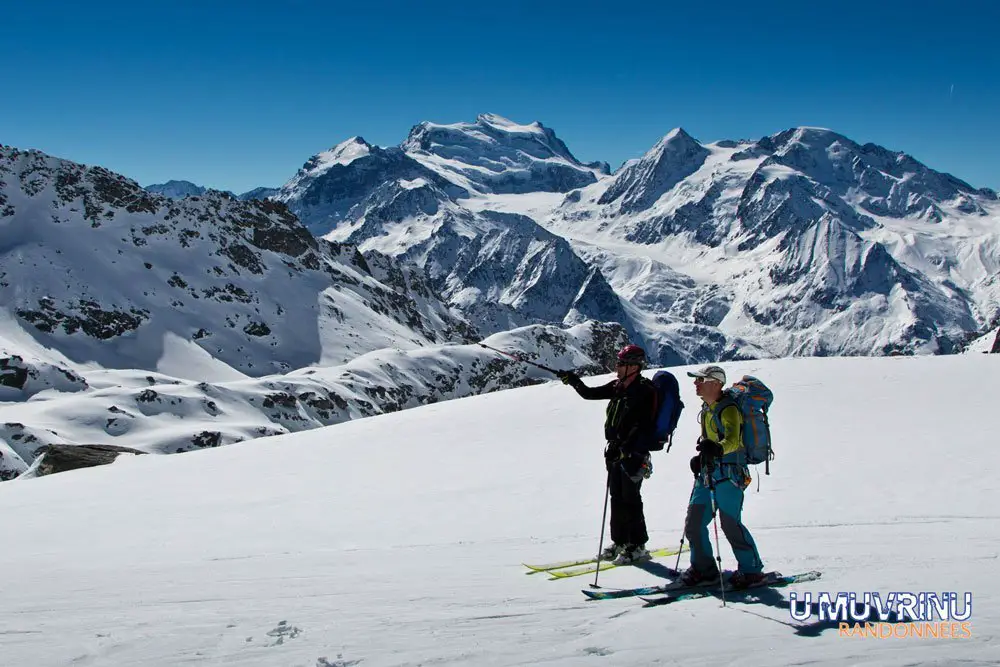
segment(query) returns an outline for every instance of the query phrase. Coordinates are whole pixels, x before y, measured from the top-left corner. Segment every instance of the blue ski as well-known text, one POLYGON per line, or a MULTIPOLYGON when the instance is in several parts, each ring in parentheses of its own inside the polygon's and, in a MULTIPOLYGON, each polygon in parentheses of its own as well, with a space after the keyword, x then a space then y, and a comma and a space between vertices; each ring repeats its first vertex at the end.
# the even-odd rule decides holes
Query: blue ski
MULTIPOLYGON (((676 602, 720 595, 721 591, 719 585, 712 585, 695 588, 679 589, 668 591, 658 591, 664 594, 660 597, 646 597, 644 594, 640 596, 646 607, 659 606, 676 602)), ((759 588, 771 588, 782 587, 797 583, 812 581, 819 579, 822 575, 818 570, 786 576, 776 572, 769 573, 765 579, 757 583, 739 588, 726 587, 726 593, 738 594, 743 591, 759 588)))
MULTIPOLYGON (((686 587, 676 582, 672 583, 627 589, 614 590, 612 589, 593 590, 583 589, 584 595, 591 599, 596 600, 616 599, 621 598, 656 594, 679 590, 683 591, 691 587, 686 587)), ((668 570, 667 575, 674 578, 678 577, 680 573, 672 568, 665 568, 668 570)))

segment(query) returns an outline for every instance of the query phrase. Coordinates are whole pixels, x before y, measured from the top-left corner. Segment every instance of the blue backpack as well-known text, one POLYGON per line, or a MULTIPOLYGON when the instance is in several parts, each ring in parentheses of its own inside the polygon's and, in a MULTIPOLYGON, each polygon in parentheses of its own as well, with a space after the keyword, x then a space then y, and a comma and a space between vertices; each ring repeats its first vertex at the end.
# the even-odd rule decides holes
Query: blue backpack
POLYGON ((731 387, 724 390, 722 399, 717 403, 712 415, 720 439, 726 436, 719 416, 724 408, 735 404, 740 411, 743 419, 742 439, 747 464, 765 463, 765 474, 769 474, 769 462, 774 458, 768 421, 767 412, 773 400, 773 393, 765 384, 756 377, 746 375, 731 387))
POLYGON ((668 371, 662 370, 655 373, 651 381, 656 391, 657 399, 657 411, 654 442, 649 446, 650 451, 661 451, 666 444, 669 452, 669 442, 680 418, 684 405, 680 397, 679 386, 675 376, 668 371))

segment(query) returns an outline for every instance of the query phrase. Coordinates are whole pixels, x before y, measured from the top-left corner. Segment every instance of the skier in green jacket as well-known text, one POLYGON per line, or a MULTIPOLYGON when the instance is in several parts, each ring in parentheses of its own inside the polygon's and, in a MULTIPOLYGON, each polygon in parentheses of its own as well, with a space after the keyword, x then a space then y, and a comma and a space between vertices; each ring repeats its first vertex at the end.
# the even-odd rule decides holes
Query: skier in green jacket
POLYGON ((718 508, 724 533, 732 548, 738 563, 738 569, 730 576, 729 585, 737 589, 762 579, 763 565, 755 543, 741 516, 745 490, 751 479, 745 459, 742 437, 743 418, 737 406, 723 397, 723 389, 726 382, 725 372, 720 366, 711 365, 687 374, 694 378, 696 394, 704 401, 699 417, 701 432, 696 448, 699 453, 689 461, 695 478, 685 523, 685 535, 690 545, 691 567, 681 575, 681 581, 690 585, 720 579, 720 574, 713 555, 708 529, 718 508), (724 437, 720 437, 715 418, 721 422, 724 437))

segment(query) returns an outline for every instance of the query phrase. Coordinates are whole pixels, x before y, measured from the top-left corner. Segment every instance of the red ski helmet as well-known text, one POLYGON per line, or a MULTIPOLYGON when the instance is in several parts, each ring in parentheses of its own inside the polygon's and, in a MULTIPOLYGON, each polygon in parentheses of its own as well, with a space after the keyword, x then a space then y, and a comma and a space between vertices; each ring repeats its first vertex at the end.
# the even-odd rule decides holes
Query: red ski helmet
POLYGON ((619 351, 617 355, 617 360, 618 364, 637 365, 641 367, 645 366, 646 356, 644 350, 639 346, 632 344, 628 344, 619 351))

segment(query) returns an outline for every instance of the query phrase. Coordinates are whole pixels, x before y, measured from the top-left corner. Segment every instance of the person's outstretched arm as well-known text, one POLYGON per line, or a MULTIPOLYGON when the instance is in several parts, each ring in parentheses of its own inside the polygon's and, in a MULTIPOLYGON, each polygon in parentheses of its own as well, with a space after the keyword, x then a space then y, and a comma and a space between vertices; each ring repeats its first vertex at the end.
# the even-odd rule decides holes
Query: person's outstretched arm
POLYGON ((559 374, 560 381, 574 388, 581 397, 588 400, 605 400, 613 398, 615 394, 615 386, 617 381, 613 380, 604 385, 596 387, 589 387, 583 383, 579 376, 570 371, 564 371, 559 374))

